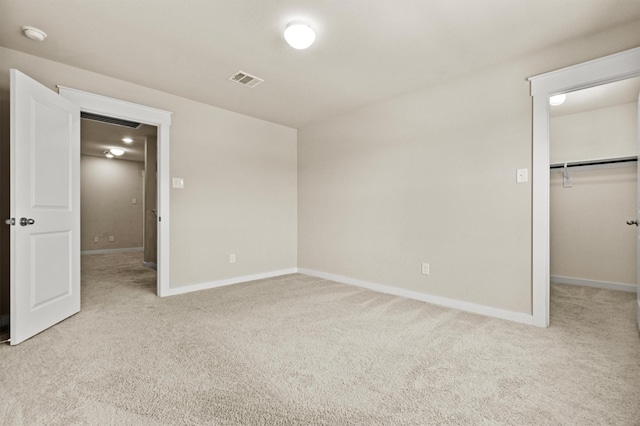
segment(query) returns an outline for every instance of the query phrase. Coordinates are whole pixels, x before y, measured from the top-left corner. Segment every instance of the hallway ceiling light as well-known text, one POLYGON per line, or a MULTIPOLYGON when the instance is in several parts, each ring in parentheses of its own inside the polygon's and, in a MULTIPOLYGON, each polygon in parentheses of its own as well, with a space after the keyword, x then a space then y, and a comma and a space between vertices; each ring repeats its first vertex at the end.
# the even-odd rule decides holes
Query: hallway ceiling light
POLYGON ((113 148, 109 150, 110 153, 116 156, 120 156, 124 154, 126 152, 122 149, 118 148, 113 148))
POLYGON ((315 40, 315 32, 309 25, 301 21, 292 21, 287 26, 284 32, 284 38, 290 46, 296 49, 307 49, 315 40))
POLYGON ((126 138, 122 138, 122 141, 126 143, 132 143, 133 141, 133 139, 129 137, 124 137, 126 138))
POLYGON ((564 94, 559 94, 561 95, 556 95, 552 96, 549 98, 549 102, 551 106, 556 106, 560 105, 564 103, 566 99, 566 95, 564 94))
POLYGON ((32 40, 39 41, 43 41, 47 38, 47 34, 43 31, 37 28, 29 26, 22 26, 21 29, 26 37, 27 37, 32 40))
POLYGON ((114 155, 108 150, 106 150, 102 153, 108 158, 114 158, 114 155))

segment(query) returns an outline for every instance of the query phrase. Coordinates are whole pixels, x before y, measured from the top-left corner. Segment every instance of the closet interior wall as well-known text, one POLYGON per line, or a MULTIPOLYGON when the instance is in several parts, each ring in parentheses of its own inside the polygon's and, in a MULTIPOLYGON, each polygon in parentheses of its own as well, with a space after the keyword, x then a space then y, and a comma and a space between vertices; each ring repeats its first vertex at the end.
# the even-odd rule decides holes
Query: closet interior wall
MULTIPOLYGON (((636 218, 637 178, 637 162, 629 162, 613 165, 574 167, 569 169, 570 181, 566 181, 562 170, 551 172, 551 280, 557 282, 570 282, 605 287, 609 284, 620 284, 632 290, 636 285, 636 228, 625 223, 636 218)), ((591 160, 637 156, 637 101, 620 105, 555 117, 551 117, 550 141, 551 164, 591 160)))

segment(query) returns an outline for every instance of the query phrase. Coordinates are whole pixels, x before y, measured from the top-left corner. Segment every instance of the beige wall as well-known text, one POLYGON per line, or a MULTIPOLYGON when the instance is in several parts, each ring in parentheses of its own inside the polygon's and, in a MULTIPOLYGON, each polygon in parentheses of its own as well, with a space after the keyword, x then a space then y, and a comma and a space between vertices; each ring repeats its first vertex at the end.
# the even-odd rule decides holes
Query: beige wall
POLYGON ((532 114, 528 77, 634 47, 640 44, 639 22, 592 37, 584 38, 501 64, 459 80, 370 105, 299 130, 299 267, 523 313, 531 313, 531 184, 516 184, 516 168, 531 168, 532 114), (430 262, 431 275, 421 275, 420 262, 430 262))
POLYGON ((585 112, 554 117, 550 121, 550 163, 556 163, 605 158, 632 156, 637 155, 637 101, 620 105, 585 112))
POLYGON ((637 175, 636 166, 631 167, 578 171, 572 174, 572 188, 564 188, 562 184, 562 174, 551 173, 551 275, 555 276, 636 285, 636 228, 626 225, 625 220, 635 219, 637 175))
MULTIPOLYGON (((555 276, 636 285, 636 228, 627 226, 625 222, 636 217, 637 181, 637 166, 591 170, 575 169, 571 172, 571 188, 563 187, 563 173, 551 173, 551 275, 555 276)), ((550 130, 551 162, 563 162, 637 155, 637 102, 552 118, 550 130)))
POLYGON ((143 246, 142 238, 143 210, 142 172, 145 163, 100 157, 81 155, 81 251, 129 248, 138 248, 143 246), (114 236, 114 242, 109 241, 110 236, 114 236), (98 243, 94 242, 94 237, 98 237, 98 243), (136 205, 131 202, 136 199, 136 205))
MULTIPOLYGON (((54 90, 57 84, 162 109, 172 111, 170 175, 184 179, 185 189, 171 189, 171 218, 170 245, 171 255, 170 284, 171 288, 254 274, 264 273, 295 267, 297 250, 296 130, 231 112, 119 80, 0 47, 0 90, 8 91, 10 68, 16 68, 54 90), (229 264, 229 253, 237 253, 237 263, 229 264)), ((238 86, 238 91, 248 89, 238 86)))

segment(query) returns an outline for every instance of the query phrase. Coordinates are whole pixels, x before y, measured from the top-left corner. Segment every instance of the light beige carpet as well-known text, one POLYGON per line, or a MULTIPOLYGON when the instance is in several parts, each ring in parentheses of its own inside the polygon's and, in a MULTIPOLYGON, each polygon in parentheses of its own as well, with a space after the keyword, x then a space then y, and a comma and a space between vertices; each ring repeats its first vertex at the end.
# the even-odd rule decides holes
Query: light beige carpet
POLYGON ((640 340, 634 320, 634 294, 569 286, 552 286, 552 325, 548 330, 470 314, 298 274, 162 299, 155 297, 155 272, 140 266, 140 253, 83 256, 82 312, 16 347, 0 346, 0 423, 9 425, 32 424, 186 424, 461 425, 640 425, 640 340))

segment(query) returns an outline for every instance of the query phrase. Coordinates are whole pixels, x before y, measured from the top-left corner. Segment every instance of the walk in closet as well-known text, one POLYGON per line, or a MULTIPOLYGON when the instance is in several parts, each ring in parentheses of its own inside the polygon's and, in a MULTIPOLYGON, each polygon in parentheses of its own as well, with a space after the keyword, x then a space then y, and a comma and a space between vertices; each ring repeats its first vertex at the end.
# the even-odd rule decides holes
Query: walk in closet
POLYGON ((551 248, 551 282, 635 291, 636 287, 637 250, 636 245, 637 194, 638 96, 640 89, 640 77, 568 94, 564 104, 550 107, 550 140, 551 186, 550 190, 551 248))

